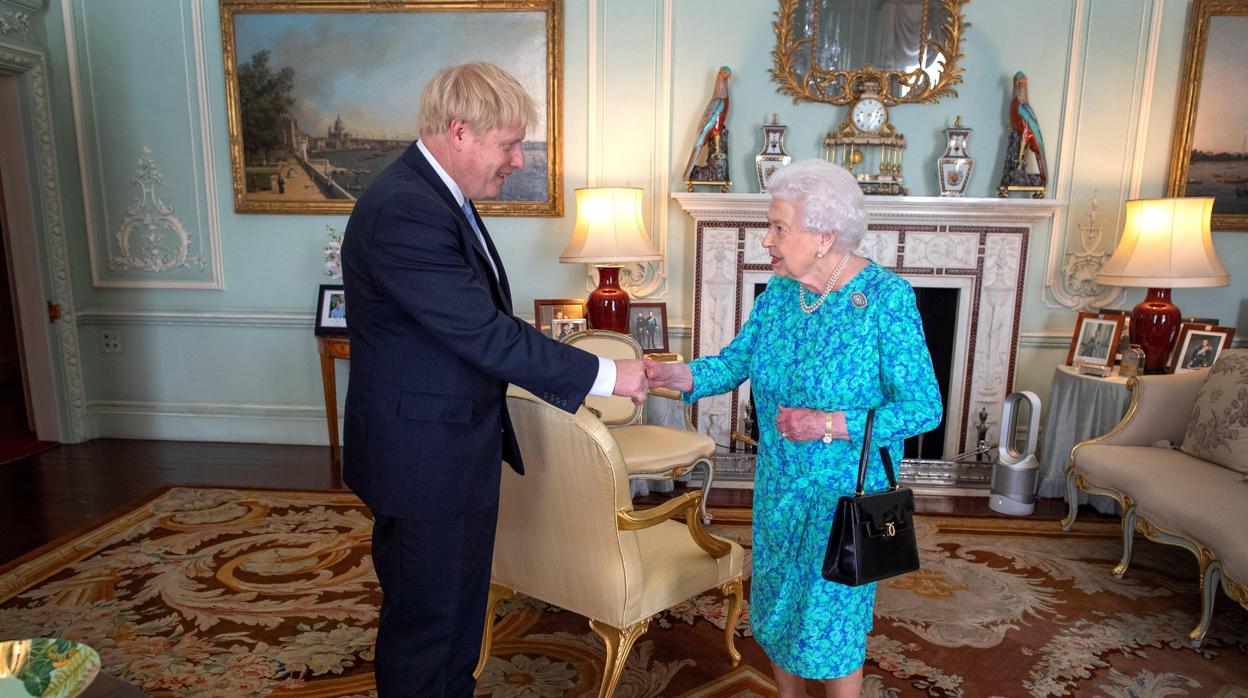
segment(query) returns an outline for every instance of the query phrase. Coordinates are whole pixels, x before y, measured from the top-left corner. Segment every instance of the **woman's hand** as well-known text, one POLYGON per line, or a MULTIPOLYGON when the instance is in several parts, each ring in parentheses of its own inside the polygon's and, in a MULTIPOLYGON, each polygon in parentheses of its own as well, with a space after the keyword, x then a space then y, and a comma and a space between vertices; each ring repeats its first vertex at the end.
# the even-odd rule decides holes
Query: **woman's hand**
MULTIPOLYGON (((782 438, 796 442, 820 440, 824 439, 826 418, 829 413, 807 408, 792 408, 780 406, 776 421, 777 428, 782 438)), ((831 412, 832 422, 831 434, 833 439, 846 439, 848 435, 843 411, 831 412)))
POLYGON ((684 392, 692 391, 693 385, 693 377, 688 365, 681 363, 666 363, 645 359, 646 376, 651 388, 668 388, 684 392))

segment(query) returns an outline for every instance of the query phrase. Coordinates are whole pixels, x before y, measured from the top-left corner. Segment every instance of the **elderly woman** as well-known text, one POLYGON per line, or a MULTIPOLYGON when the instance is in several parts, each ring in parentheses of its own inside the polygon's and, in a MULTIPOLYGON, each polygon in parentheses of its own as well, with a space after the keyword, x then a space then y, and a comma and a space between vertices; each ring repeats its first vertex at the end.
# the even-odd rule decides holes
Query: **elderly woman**
MULTIPOLYGON (((859 696, 867 632, 871 629, 874 585, 850 587, 823 580, 821 569, 837 499, 854 491, 866 413, 876 407, 873 446, 888 446, 895 462, 900 462, 903 439, 932 430, 941 419, 941 400, 911 286, 876 263, 853 253, 867 230, 863 196, 852 174, 823 160, 805 160, 776 171, 769 184, 768 232, 761 242, 770 254, 774 275, 737 337, 718 355, 699 358, 687 365, 646 362, 650 385, 680 389, 686 402, 729 391, 749 378, 761 428, 754 493, 751 622, 754 636, 771 660, 781 696, 804 696, 804 679, 823 679, 828 696, 859 696)), ((883 489, 886 479, 874 448, 867 487, 883 489)))

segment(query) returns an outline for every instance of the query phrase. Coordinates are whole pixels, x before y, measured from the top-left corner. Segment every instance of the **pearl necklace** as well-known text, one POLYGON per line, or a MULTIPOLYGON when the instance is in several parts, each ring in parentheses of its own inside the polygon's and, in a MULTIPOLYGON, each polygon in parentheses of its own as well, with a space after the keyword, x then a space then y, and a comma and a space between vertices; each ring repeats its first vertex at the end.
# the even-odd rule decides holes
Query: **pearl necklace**
POLYGON ((806 293, 804 287, 799 284, 799 302, 802 310, 808 314, 815 312, 821 306, 835 286, 846 267, 851 255, 847 251, 834 270, 828 282, 824 292, 813 304, 808 305, 806 299, 806 293))

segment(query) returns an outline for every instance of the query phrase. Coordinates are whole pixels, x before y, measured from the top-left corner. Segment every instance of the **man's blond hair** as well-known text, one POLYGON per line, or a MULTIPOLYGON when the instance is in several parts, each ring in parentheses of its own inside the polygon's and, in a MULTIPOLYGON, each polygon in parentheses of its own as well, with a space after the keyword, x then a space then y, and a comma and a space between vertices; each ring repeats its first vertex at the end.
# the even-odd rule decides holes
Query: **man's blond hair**
POLYGON ((482 62, 471 62, 442 69, 430 80, 421 97, 418 127, 421 136, 432 135, 446 130, 454 118, 466 122, 474 131, 483 132, 502 127, 519 126, 526 128, 537 119, 536 106, 530 96, 513 76, 493 64, 482 62))

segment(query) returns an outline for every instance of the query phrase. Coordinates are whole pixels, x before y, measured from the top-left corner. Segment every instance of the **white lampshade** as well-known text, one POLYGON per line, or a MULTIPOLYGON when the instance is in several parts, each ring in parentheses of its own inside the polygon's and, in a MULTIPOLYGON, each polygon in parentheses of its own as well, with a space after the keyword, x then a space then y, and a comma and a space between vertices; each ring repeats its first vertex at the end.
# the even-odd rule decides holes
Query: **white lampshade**
POLYGON ((1124 231, 1115 251, 1096 278, 1098 282, 1105 285, 1142 287, 1208 287, 1229 285, 1230 276, 1217 255, 1211 239, 1211 216, 1214 199, 1209 197, 1128 200, 1124 231))
POLYGON ((577 218, 572 238, 560 257, 562 263, 608 263, 661 260, 662 254, 654 248, 646 232, 642 217, 642 190, 638 188, 604 188, 576 188, 577 218))

